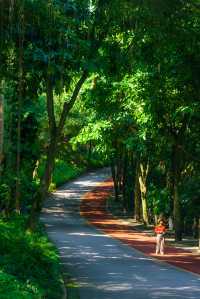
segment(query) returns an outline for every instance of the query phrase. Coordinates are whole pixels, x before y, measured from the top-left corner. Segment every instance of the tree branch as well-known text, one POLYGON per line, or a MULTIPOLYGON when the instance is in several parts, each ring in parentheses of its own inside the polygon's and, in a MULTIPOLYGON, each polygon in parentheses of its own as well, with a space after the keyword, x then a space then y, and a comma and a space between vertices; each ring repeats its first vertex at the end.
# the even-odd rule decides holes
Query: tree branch
POLYGON ((48 118, 49 126, 51 134, 55 132, 56 128, 56 123, 54 109, 53 92, 53 88, 52 84, 51 79, 48 75, 46 81, 46 88, 47 104, 47 108, 48 118))
POLYGON ((63 106, 62 114, 61 115, 58 127, 58 134, 60 134, 62 132, 67 116, 72 108, 76 100, 82 86, 86 79, 87 79, 88 73, 87 71, 84 71, 81 77, 76 84, 76 85, 72 94, 71 98, 69 102, 65 102, 63 106))

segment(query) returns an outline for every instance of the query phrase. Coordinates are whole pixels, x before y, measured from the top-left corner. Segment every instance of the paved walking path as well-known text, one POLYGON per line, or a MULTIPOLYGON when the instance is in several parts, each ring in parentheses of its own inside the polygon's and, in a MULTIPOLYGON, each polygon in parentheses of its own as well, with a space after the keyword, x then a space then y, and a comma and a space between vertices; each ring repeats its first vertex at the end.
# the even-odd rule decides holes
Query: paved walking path
MULTIPOLYGON (((107 217, 100 205, 100 196, 103 201, 103 192, 105 196, 110 188, 108 185, 101 189, 101 197, 95 188, 95 196, 88 192, 92 191, 97 184, 106 180, 110 174, 104 170, 95 173, 91 173, 63 186, 48 199, 42 217, 47 229, 48 234, 58 248, 61 256, 61 261, 65 271, 70 271, 80 287, 80 298, 83 299, 181 299, 200 299, 200 277, 191 273, 177 269, 144 254, 127 245, 116 239, 117 235, 113 239, 114 227, 119 230, 119 224, 114 223, 110 216, 105 219, 107 223, 102 223, 102 213, 107 217), (86 215, 94 225, 90 225, 85 219, 86 215), (108 226, 108 221, 111 221, 110 229, 108 226), (80 204, 81 206, 81 213, 85 215, 80 216, 80 204), (85 209, 90 207, 90 212, 85 209), (98 225, 98 229, 94 226, 98 225)), ((120 232, 126 235, 128 242, 132 242, 132 237, 123 228, 120 232)), ((143 239, 143 248, 146 242, 143 239)), ((138 246, 141 240, 136 243, 138 246)))

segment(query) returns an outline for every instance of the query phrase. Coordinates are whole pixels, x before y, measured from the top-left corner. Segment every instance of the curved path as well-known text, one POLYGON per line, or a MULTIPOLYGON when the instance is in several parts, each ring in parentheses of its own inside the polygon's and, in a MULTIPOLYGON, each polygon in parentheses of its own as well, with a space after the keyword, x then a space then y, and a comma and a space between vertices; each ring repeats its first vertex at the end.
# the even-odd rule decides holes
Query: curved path
POLYGON ((184 271, 179 270, 148 257, 128 246, 98 230, 93 226, 89 225, 85 219, 80 216, 80 206, 81 198, 86 192, 90 191, 99 183, 105 180, 109 177, 108 171, 103 170, 95 173, 91 173, 63 186, 56 191, 47 201, 43 212, 42 219, 46 226, 48 234, 59 250, 61 256, 61 260, 64 270, 71 272, 74 278, 78 283, 80 288, 80 298, 83 299, 185 299, 200 299, 200 277, 184 271))

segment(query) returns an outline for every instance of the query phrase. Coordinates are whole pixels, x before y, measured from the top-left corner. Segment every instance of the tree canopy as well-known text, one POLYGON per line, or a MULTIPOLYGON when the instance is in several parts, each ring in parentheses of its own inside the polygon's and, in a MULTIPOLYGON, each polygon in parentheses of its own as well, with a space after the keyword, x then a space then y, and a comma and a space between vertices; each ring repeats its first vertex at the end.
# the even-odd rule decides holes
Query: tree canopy
POLYGON ((115 189, 116 200, 122 200, 124 208, 131 211, 136 218, 147 224, 153 221, 161 213, 174 218, 176 239, 181 239, 184 229, 199 217, 199 187, 200 183, 199 166, 199 111, 199 55, 200 51, 199 36, 199 21, 200 5, 198 1, 155 1, 147 0, 121 1, 81 0, 55 1, 33 0, 13 1, 0 1, 1 22, 0 65, 1 110, 0 122, 1 200, 1 209, 8 216, 14 211, 18 213, 29 213, 29 227, 34 227, 51 183, 56 159, 66 159, 89 165, 91 161, 98 160, 111 166, 115 189))

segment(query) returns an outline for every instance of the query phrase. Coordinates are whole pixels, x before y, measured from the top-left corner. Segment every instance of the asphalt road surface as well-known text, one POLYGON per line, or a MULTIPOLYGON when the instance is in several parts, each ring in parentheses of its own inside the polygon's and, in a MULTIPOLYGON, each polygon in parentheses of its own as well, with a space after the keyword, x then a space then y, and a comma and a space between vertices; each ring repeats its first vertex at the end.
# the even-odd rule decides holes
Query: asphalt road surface
POLYGON ((88 224, 86 220, 80 216, 80 200, 84 193, 92 190, 98 183, 103 181, 109 177, 109 170, 103 169, 80 177, 74 181, 66 184, 57 190, 47 201, 41 218, 46 226, 49 237, 56 245, 59 250, 64 271, 70 272, 80 288, 80 298, 83 299, 200 299, 200 277, 191 273, 173 267, 146 256, 139 252, 103 233, 94 227, 88 224))

